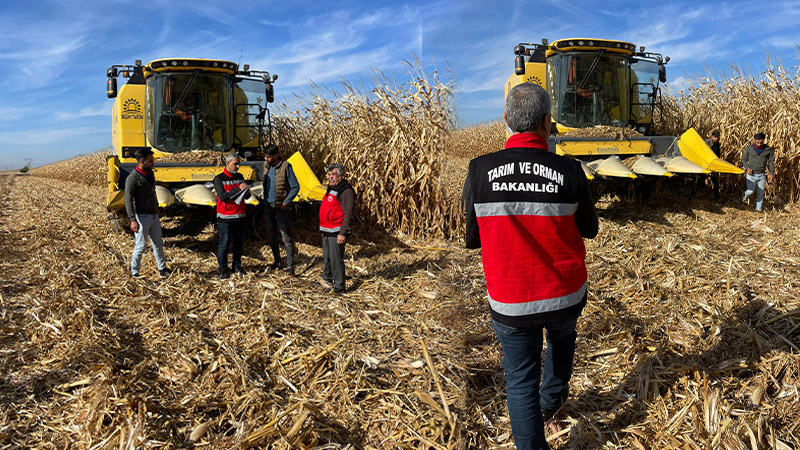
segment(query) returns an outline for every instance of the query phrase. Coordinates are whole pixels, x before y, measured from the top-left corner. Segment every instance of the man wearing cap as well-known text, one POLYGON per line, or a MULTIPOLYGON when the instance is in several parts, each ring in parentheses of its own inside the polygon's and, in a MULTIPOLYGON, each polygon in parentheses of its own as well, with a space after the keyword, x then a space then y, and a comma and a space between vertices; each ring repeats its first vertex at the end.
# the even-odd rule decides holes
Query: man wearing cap
MULTIPOLYGON (((693 199, 696 194, 703 190, 706 186, 706 180, 707 178, 711 180, 715 203, 719 206, 721 203, 719 185, 719 172, 713 172, 709 174, 698 174, 696 181, 689 198, 693 199)), ((705 141, 707 144, 718 158, 720 157, 720 141, 719 143, 720 133, 718 130, 714 130, 711 134, 711 138, 705 141)))
POLYGON ((126 178, 124 193, 124 199, 126 210, 131 222, 130 227, 135 237, 135 243, 131 259, 131 277, 139 277, 141 258, 145 248, 147 239, 150 240, 160 276, 166 277, 172 272, 166 265, 163 250, 162 231, 158 211, 158 202, 156 194, 156 185, 153 171, 154 163, 153 151, 147 149, 140 149, 133 154, 137 161, 137 166, 126 178))
POLYGON ((746 172, 746 189, 743 200, 746 204, 755 191, 756 197, 756 211, 762 211, 765 189, 767 181, 772 182, 775 172, 775 168, 774 153, 772 148, 764 143, 765 135, 762 131, 754 135, 754 143, 746 148, 743 153, 742 160, 743 167, 746 172))
POLYGON ((598 232, 598 220, 587 179, 579 162, 550 152, 547 141, 551 127, 551 99, 544 89, 534 83, 523 83, 510 90, 506 99, 504 118, 512 133, 503 150, 471 159, 462 198, 466 214, 466 248, 480 248, 493 327, 503 351, 508 409, 514 442, 519 450, 548 450, 543 424, 550 421, 567 399, 572 372, 576 338, 576 323, 587 301, 588 279, 583 238, 594 238, 598 232), (547 351, 542 364, 543 330, 546 330, 547 351))

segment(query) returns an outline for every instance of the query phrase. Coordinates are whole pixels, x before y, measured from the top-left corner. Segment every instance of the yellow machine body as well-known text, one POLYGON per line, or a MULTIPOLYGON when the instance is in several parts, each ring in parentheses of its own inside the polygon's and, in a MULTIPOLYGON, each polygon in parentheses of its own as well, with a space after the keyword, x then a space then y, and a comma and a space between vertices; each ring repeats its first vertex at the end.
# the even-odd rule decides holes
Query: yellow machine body
MULTIPOLYGON (((272 126, 267 105, 274 100, 272 84, 278 76, 223 60, 174 58, 152 60, 144 66, 138 60, 135 65, 113 66, 108 70, 107 95, 115 99, 112 111, 112 142, 114 153, 107 161, 108 181, 107 207, 111 212, 124 208, 124 179, 136 166, 136 150, 147 149, 153 151, 156 164, 154 168, 159 206, 168 207, 175 205, 215 206, 217 200, 210 182, 224 170, 224 166, 199 162, 164 163, 159 161, 166 156, 200 150, 206 156, 211 152, 221 153, 217 160, 221 161, 224 154, 236 152, 242 160, 239 172, 256 187, 263 175, 263 147, 271 140, 272 126), (120 75, 128 80, 117 92, 116 77, 120 75)), ((320 183, 298 152, 292 158, 293 167, 300 172, 301 195, 297 200, 322 199, 319 193, 320 183)), ((249 204, 258 204, 258 197, 250 197, 249 204)))
POLYGON ((628 42, 602 39, 574 38, 536 44, 520 44, 515 48, 516 60, 515 73, 509 76, 504 86, 505 96, 516 85, 528 82, 535 83, 547 90, 551 98, 552 133, 549 141, 550 149, 556 153, 581 159, 588 178, 593 179, 597 174, 606 177, 635 178, 640 175, 653 176, 670 176, 674 173, 707 173, 711 171, 740 174, 742 170, 718 158, 694 129, 690 129, 679 138, 653 134, 654 115, 660 111, 660 95, 659 82, 666 81, 665 65, 669 58, 664 59, 660 54, 647 52, 628 42), (571 131, 603 125, 615 128, 634 128, 644 137, 572 137, 563 135, 571 131), (603 163, 610 155, 616 158, 603 163))

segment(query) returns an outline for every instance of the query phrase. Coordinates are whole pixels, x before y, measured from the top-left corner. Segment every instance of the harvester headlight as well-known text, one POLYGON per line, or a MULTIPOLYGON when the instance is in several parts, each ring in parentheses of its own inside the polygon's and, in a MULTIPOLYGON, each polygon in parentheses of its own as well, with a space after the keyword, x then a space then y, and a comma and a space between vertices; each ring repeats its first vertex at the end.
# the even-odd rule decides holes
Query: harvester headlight
POLYGON ((619 43, 617 43, 616 46, 617 48, 621 48, 621 44, 619 43))
POLYGON ((246 151, 245 153, 244 151, 244 156, 247 158, 249 158, 253 156, 253 153, 250 151, 246 151))
POLYGON ((214 62, 213 65, 213 67, 217 67, 220 65, 216 62, 214 62))
POLYGON ((590 46, 594 46, 594 45, 593 41, 589 41, 588 44, 590 46))
POLYGON ((584 44, 584 42, 583 41, 579 41, 578 44, 579 46, 583 46, 584 44))
POLYGON ((642 126, 638 128, 638 131, 643 134, 644 132, 645 134, 646 128, 642 126))
POLYGON ((569 44, 570 46, 574 46, 574 45, 573 41, 570 41, 569 44))
POLYGON ((177 66, 177 61, 172 61, 172 66, 177 66))
POLYGON ((188 61, 183 61, 183 66, 187 66, 189 65, 188 61))
POLYGON ((204 183, 204 187, 210 190, 210 189, 214 189, 214 183, 211 181, 204 183))

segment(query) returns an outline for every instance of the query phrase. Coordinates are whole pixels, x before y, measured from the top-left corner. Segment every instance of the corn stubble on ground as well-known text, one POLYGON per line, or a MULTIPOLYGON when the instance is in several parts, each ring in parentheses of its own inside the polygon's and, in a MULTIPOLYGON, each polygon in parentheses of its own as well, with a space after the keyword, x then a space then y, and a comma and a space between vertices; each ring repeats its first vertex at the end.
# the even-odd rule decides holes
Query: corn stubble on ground
MULTIPOLYGON (((513 447, 505 404, 501 351, 490 327, 479 251, 462 250, 463 219, 455 213, 468 159, 504 146, 503 125, 495 122, 450 133, 447 122, 447 89, 422 78, 405 87, 381 87, 371 97, 355 91, 333 103, 316 99, 308 109, 278 121, 285 151, 301 150, 319 176, 325 163, 345 161, 362 196, 360 232, 348 245, 346 261, 351 293, 332 297, 313 285, 322 267, 313 213, 298 215, 299 277, 260 273, 272 260, 262 238, 250 237, 243 257, 250 274, 221 283, 216 276, 214 223, 186 228, 173 218, 164 218, 166 256, 175 273, 165 280, 157 277, 151 253, 145 252, 142 279, 129 280, 126 270, 133 242, 127 234, 111 233, 104 202, 104 151, 34 170, 31 177, 0 177, 0 448, 75 449, 196 448, 505 449, 513 447)), ((778 149, 781 167, 765 213, 757 214, 737 204, 742 179, 729 178, 722 209, 702 200, 686 205, 684 190, 663 189, 648 201, 600 199, 601 233, 587 244, 590 289, 588 305, 580 321, 571 398, 557 418, 563 431, 548 438, 556 449, 800 449, 800 304, 797 294, 800 277, 800 216, 797 204, 776 202, 797 192, 795 146, 778 149)), ((674 127, 683 129, 692 117, 710 117, 709 105, 695 102, 689 109, 671 111, 674 127)), ((733 128, 723 132, 723 145, 748 139, 733 128)), ((724 157, 736 163, 735 149, 723 146, 724 157)), ((792 127, 779 142, 790 142, 797 133, 792 127)))

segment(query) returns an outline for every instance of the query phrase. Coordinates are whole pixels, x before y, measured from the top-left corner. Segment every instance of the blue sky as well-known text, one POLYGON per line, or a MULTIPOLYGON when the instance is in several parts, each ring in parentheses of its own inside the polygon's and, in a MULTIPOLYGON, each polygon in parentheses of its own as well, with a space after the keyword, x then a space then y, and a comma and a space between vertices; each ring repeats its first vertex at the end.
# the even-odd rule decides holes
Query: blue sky
POLYGON ((307 90, 310 82, 336 87, 342 79, 368 79, 373 68, 404 78, 403 60, 416 55, 431 69, 435 64, 444 75, 447 65, 456 87, 456 111, 461 123, 466 125, 502 117, 503 82, 513 70, 513 46, 520 42, 538 42, 543 38, 593 37, 626 40, 671 57, 668 73, 673 90, 698 74, 704 75, 706 65, 722 72, 733 62, 757 72, 767 54, 782 57, 790 68, 798 64, 794 43, 800 43, 800 1, 701 2, 613 2, 559 1, 455 0, 423 1, 261 2, 94 1, 59 0, 55 1, 2 2, 0 9, 0 127, 0 169, 21 167, 27 157, 37 166, 110 146, 110 112, 112 101, 105 97, 105 71, 109 66, 168 57, 196 57, 234 60, 280 75, 275 90, 279 100, 307 90))

